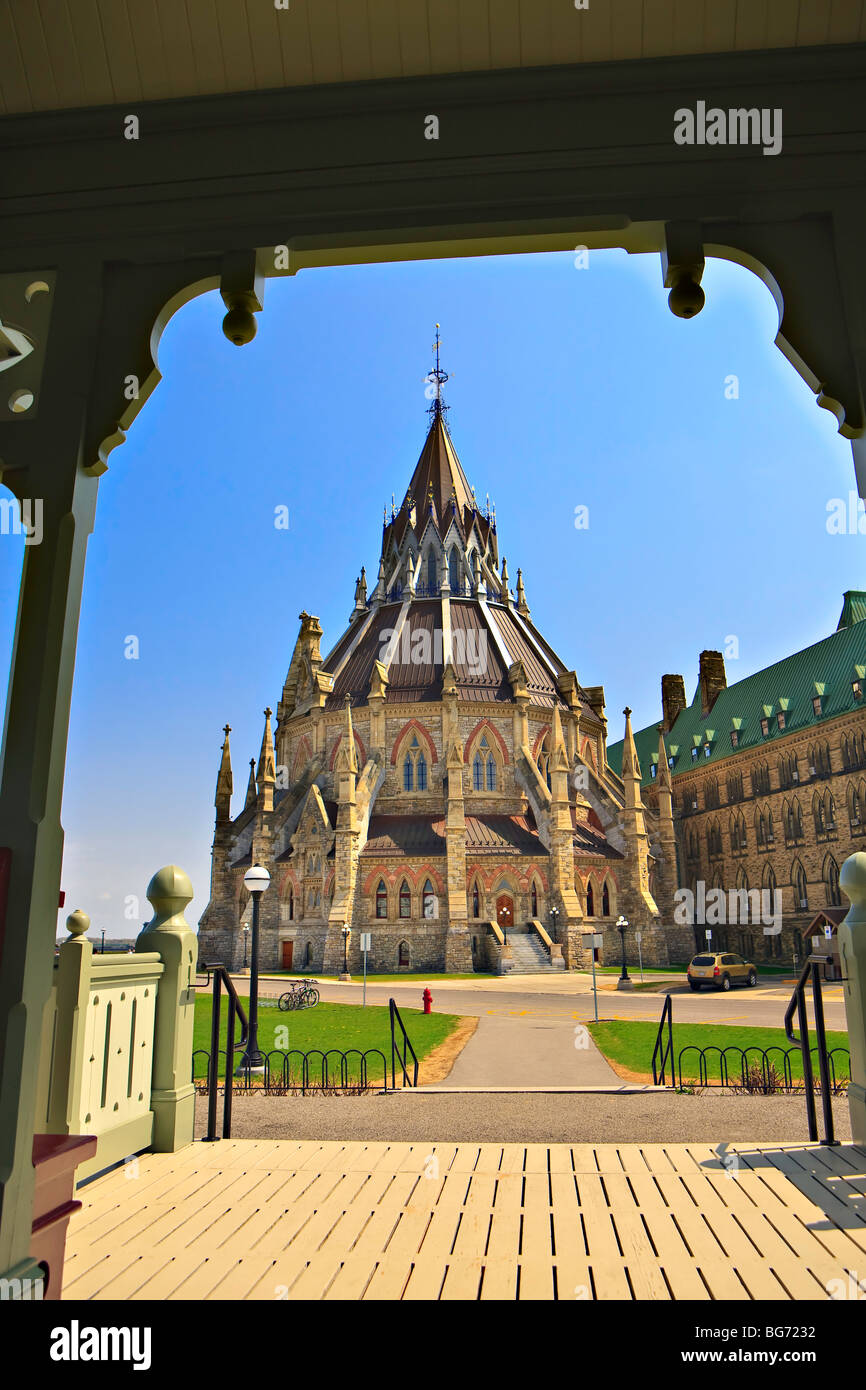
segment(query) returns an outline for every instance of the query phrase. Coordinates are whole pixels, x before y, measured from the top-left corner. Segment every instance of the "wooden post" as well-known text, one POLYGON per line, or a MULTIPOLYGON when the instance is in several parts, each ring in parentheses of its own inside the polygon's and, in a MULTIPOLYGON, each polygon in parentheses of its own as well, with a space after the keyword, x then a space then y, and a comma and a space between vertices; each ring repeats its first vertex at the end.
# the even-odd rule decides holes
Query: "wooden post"
POLYGON ((848 858, 841 867, 839 885, 851 902, 851 907, 837 931, 844 982, 844 996, 849 1036, 850 1060, 850 1077, 848 1096, 853 1139, 856 1144, 866 1144, 866 853, 858 852, 848 858))
POLYGON ((152 1149, 156 1152, 174 1152, 193 1141, 195 1089, 191 1078, 195 1003, 195 978, 198 946, 196 934, 185 921, 183 910, 193 897, 192 885, 187 875, 178 866, 170 865, 157 872, 148 885, 147 896, 154 909, 154 917, 142 930, 136 942, 135 952, 156 952, 164 964, 164 973, 160 981, 156 1004, 151 1105, 154 1117, 152 1149))

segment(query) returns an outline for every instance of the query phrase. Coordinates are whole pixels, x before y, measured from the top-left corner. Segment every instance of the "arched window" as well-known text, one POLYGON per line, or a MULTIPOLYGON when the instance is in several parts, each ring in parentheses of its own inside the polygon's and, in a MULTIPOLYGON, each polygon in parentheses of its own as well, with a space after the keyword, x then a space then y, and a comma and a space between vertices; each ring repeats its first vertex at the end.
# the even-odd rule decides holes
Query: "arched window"
POLYGON ((449 585, 452 593, 458 592, 460 585, 460 565, 456 547, 452 547, 449 553, 449 585))
POLYGON ((387 890, 384 880, 380 879, 376 890, 375 909, 375 914, 377 919, 387 919, 388 915, 388 907, 387 890))
POLYGON ((427 560, 427 587, 428 591, 431 595, 435 595, 438 590, 437 565, 437 557, 433 545, 428 549, 427 560))
POLYGON ((398 965, 401 967, 408 967, 410 963, 410 956, 409 943, 404 940, 399 943, 398 965))
POLYGON ((756 837, 756 841, 759 848, 764 846, 765 842, 765 823, 763 811, 756 811, 755 819, 756 837))
POLYGON ((484 780, 484 768, 480 753, 476 752, 473 759, 473 791, 479 791, 483 790, 484 780))
POLYGON ((416 734, 414 734, 406 750, 403 763, 403 788, 405 792, 416 791, 426 791, 428 787, 428 766, 424 750, 416 734))
POLYGON ((473 884, 472 899, 472 913, 474 918, 480 918, 480 896, 477 881, 473 884))
POLYGON ((831 855, 825 862, 825 869, 824 873, 828 906, 841 906, 842 901, 839 883, 839 871, 837 863, 831 855))
POLYGON ((436 898, 431 881, 429 879, 425 881, 422 892, 422 914, 425 919, 431 919, 438 915, 436 911, 436 898))
POLYGON ((402 919, 411 917, 411 897, 408 884, 404 878, 399 891, 399 915, 402 919))
POLYGON ((770 904, 770 911, 774 909, 775 895, 777 888, 777 883, 776 876, 771 865, 767 864, 765 867, 763 877, 763 889, 771 895, 770 904))
POLYGON ((537 888, 535 883, 533 881, 531 891, 531 914, 534 918, 538 916, 538 905, 537 888))
POLYGON ((605 881, 602 894, 602 917, 610 917, 610 896, 608 883, 605 881))
POLYGON ((588 917, 592 917, 595 916, 594 904, 594 893, 591 881, 587 883, 586 896, 586 912, 588 917))
POLYGON ((497 770, 496 763, 491 752, 487 757, 486 772, 486 783, 488 791, 495 791, 497 787, 497 770))
POLYGON ((294 895, 293 890, 290 890, 288 904, 288 917, 290 921, 294 920, 294 895))
POLYGON ((798 859, 793 866, 792 877, 792 882, 794 889, 794 910, 806 910, 808 906, 808 895, 806 875, 801 863, 798 859))
POLYGON ((312 941, 307 941, 305 951, 304 968, 308 969, 312 967, 312 941))

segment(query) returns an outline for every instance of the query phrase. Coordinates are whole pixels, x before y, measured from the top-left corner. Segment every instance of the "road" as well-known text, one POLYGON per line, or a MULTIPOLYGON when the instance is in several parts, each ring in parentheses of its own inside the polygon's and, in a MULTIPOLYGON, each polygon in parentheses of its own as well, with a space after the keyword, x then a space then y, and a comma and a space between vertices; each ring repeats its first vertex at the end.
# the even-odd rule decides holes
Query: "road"
MULTIPOLYGON (((399 1005, 421 1008, 424 985, 430 986, 435 1011, 530 1021, 545 1019, 571 1023, 591 1021, 594 1016, 591 979, 577 972, 556 976, 518 976, 471 981, 403 980, 367 986, 367 1002, 386 1005, 393 996, 399 1005)), ((672 994, 674 1022, 729 1023, 745 1026, 781 1027, 793 984, 778 977, 762 977, 754 989, 739 987, 726 994, 707 991, 692 993, 685 984, 663 985, 664 992, 626 992, 598 990, 599 1019, 659 1021, 666 992, 672 994)), ((823 992, 826 1027, 831 1030, 848 1031, 841 984, 827 984, 823 992)), ((331 980, 319 983, 321 998, 329 1002, 361 1003, 362 982, 341 983, 331 980)), ((260 983, 260 994, 269 996, 281 994, 286 988, 283 980, 264 978, 260 983)), ((814 1022, 809 995, 808 1020, 814 1022)))

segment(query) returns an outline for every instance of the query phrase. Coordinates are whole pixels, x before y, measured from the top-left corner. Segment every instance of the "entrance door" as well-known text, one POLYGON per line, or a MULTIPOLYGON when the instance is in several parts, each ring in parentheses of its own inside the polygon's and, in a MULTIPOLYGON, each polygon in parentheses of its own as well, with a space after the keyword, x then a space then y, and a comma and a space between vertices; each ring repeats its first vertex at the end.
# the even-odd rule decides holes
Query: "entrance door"
POLYGON ((292 969, 293 949, 294 944, 293 940, 282 941, 282 969, 292 969))
POLYGON ((498 896, 496 905, 497 915, 497 923, 501 930, 506 931, 512 927, 513 921, 513 900, 508 894, 502 894, 498 896))

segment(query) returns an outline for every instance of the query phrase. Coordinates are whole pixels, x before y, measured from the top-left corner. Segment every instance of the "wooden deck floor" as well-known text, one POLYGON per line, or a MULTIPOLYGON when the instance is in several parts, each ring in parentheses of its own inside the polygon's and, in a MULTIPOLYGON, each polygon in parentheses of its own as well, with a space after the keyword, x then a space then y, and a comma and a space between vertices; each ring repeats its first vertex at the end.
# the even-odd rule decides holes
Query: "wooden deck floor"
POLYGON ((65 1299, 464 1299, 822 1299, 866 1274, 866 1150, 851 1146, 578 1145, 351 1143, 234 1140, 196 1144, 176 1155, 148 1155, 79 1190, 85 1206, 69 1226, 65 1299))

